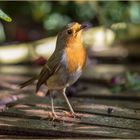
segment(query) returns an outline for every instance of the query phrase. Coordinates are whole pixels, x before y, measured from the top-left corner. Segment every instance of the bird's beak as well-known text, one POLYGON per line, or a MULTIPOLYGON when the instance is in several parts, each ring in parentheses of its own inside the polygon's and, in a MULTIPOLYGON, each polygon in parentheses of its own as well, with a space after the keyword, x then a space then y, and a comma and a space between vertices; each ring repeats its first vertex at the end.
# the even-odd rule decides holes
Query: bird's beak
POLYGON ((88 26, 84 24, 83 23, 77 31, 77 33, 87 27, 88 26))
POLYGON ((83 24, 82 24, 80 28, 80 30, 81 30, 87 27, 87 25, 83 24))

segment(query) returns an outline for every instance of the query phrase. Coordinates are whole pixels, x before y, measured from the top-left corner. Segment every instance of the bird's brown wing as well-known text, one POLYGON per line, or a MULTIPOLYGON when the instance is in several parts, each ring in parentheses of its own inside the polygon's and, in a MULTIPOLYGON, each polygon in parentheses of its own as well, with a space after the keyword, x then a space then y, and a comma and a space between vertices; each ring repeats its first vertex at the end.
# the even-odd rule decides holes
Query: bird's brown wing
POLYGON ((55 53, 55 51, 53 54, 45 65, 41 71, 39 76, 38 79, 37 85, 36 88, 36 92, 39 90, 40 86, 46 82, 48 78, 56 72, 59 68, 61 63, 60 63, 62 55, 62 52, 59 52, 55 53))

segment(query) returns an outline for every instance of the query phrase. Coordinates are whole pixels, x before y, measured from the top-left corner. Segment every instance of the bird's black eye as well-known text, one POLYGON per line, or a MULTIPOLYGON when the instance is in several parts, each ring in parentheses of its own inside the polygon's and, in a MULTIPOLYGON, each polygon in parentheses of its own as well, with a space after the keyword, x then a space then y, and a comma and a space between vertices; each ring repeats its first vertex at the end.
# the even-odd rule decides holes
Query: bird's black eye
POLYGON ((68 34, 72 34, 72 30, 68 30, 67 32, 68 34))

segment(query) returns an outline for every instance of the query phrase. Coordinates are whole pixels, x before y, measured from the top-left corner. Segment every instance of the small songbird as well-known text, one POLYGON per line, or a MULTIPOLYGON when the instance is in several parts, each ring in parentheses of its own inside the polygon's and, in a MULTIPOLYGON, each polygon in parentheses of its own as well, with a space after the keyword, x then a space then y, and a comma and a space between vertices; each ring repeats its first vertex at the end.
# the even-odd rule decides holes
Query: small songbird
POLYGON ((37 92, 43 83, 47 86, 49 94, 51 99, 52 113, 51 113, 53 118, 57 118, 57 116, 54 110, 53 99, 53 98, 51 93, 55 90, 59 92, 63 95, 70 110, 69 116, 70 115, 74 117, 75 117, 75 113, 65 93, 66 88, 68 87, 77 81, 81 74, 86 62, 86 52, 82 42, 82 31, 86 26, 87 25, 82 25, 76 22, 73 22, 64 27, 58 34, 55 51, 44 66, 40 73, 40 74, 25 82, 21 84, 20 83, 20 88, 22 88, 29 85, 36 80, 37 80, 36 91, 37 92))

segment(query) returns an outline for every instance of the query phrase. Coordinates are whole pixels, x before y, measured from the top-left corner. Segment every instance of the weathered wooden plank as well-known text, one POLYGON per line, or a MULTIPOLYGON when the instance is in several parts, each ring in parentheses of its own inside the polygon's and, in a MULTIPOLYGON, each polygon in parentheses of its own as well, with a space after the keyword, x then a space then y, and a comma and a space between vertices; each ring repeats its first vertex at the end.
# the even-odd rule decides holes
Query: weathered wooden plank
POLYGON ((7 105, 14 103, 18 100, 22 98, 25 98, 27 95, 21 93, 21 94, 13 92, 13 91, 4 90, 0 90, 0 111, 6 110, 5 109, 9 106, 7 105))
MULTIPOLYGON (((84 113, 82 112, 78 115, 81 116, 81 120, 77 120, 76 122, 84 124, 88 124, 89 125, 91 124, 96 125, 109 127, 114 128, 118 128, 134 130, 140 130, 140 120, 133 119, 120 117, 115 117, 112 115, 109 116, 97 113, 92 113, 94 112, 88 113, 89 112, 84 113)), ((15 116, 17 115, 21 117, 24 115, 28 117, 29 116, 33 116, 38 117, 45 118, 49 117, 48 113, 48 109, 47 111, 45 111, 41 109, 37 109, 27 108, 28 109, 23 109, 16 111, 18 110, 13 109, 13 110, 11 109, 8 111, 10 116, 11 114, 12 116, 12 112, 15 116)), ((58 115, 62 117, 62 119, 60 117, 60 120, 64 120, 69 122, 74 121, 73 119, 66 118, 66 120, 65 119, 65 115, 64 113, 60 113, 60 110, 57 109, 57 111, 58 115)))
MULTIPOLYGON (((121 93, 111 93, 108 88, 100 86, 97 86, 89 84, 85 84, 84 87, 86 87, 86 90, 83 91, 83 87, 79 86, 78 88, 77 86, 77 91, 76 93, 72 95, 72 97, 81 98, 82 101, 79 101, 86 104, 88 104, 88 102, 94 106, 93 102, 96 103, 100 102, 101 103, 103 99, 107 99, 111 98, 111 100, 104 100, 104 105, 110 105, 122 107, 129 107, 139 109, 140 105, 140 103, 135 101, 136 102, 132 102, 131 99, 132 94, 134 97, 132 98, 136 98, 138 101, 137 96, 139 97, 139 93, 131 94, 133 93, 126 93, 122 95, 121 93), (117 101, 116 97, 120 98, 119 99, 123 97, 123 99, 126 98, 131 100, 129 101, 127 101, 129 103, 125 104, 124 102, 126 102, 126 101, 122 100, 117 101), (87 98, 92 98, 93 96, 93 98, 91 101, 87 98), (112 102, 112 99, 116 99, 114 100, 112 102), (88 100, 85 100, 86 99, 88 100), (123 103, 123 106, 122 104, 123 103)), ((33 94, 33 90, 32 93, 31 90, 34 88, 30 86, 30 88, 29 86, 30 92, 28 89, 23 90, 11 91, 1 90, 2 93, 0 97, 0 104, 3 105, 7 104, 8 103, 16 101, 19 98, 23 97, 30 96, 30 94, 33 94), (22 93, 23 94, 18 95, 19 93, 17 92, 22 92, 22 93), (27 93, 24 95, 23 93, 27 93), (4 99, 3 97, 4 95, 4 99)), ((35 98, 31 96, 30 99, 25 99, 27 100, 25 102, 31 100, 29 101, 34 101, 34 103, 40 98, 35 98), (34 100, 31 99, 32 97, 34 100)), ((79 100, 74 98, 74 100, 79 100)), ((20 102, 22 102, 21 99, 20 102)), ((128 115, 131 116, 131 115, 132 114, 128 115)), ((130 112, 129 110, 128 112, 130 112)), ((118 114, 120 114, 119 112, 118 114)))
POLYGON ((94 102, 93 100, 94 104, 100 104, 110 106, 112 106, 124 108, 131 109, 135 112, 140 111, 140 102, 133 101, 127 100, 123 100, 115 99, 117 100, 109 99, 108 100, 106 99, 101 98, 103 99, 98 98, 100 99, 94 98, 93 97, 94 102))
MULTIPOLYGON (((117 106, 119 105, 112 104, 108 105, 104 104, 101 103, 101 104, 98 102, 99 100, 95 102, 94 100, 90 99, 77 98, 73 98, 72 97, 71 102, 74 106, 75 104, 77 105, 75 106, 74 107, 76 111, 80 112, 91 113, 100 115, 114 117, 118 117, 119 119, 119 117, 128 119, 132 119, 133 121, 133 119, 140 120, 140 111, 138 110, 130 109, 122 107, 117 106), (111 111, 108 110, 110 109, 111 111)), ((108 102, 107 99, 106 102, 108 102)))
MULTIPOLYGON (((82 118, 79 122, 80 123, 89 124, 104 125, 110 127, 117 127, 127 129, 133 129, 140 130, 140 121, 139 119, 140 113, 130 109, 116 107, 114 106, 107 106, 96 104, 96 105, 92 103, 91 104, 92 100, 85 100, 84 102, 84 99, 78 101, 75 99, 70 99, 72 104, 75 105, 75 109, 81 114, 82 118), (107 111, 107 110, 109 107, 113 108, 113 109, 112 113, 108 114, 107 111)), ((6 113, 12 114, 13 112, 14 116, 16 114, 22 116, 22 115, 29 116, 45 117, 48 116, 48 111, 50 108, 49 104, 48 99, 36 97, 35 96, 31 96, 27 98, 19 101, 18 102, 22 105, 21 106, 19 105, 18 104, 7 110, 6 113), (24 106, 21 104, 25 104, 25 106, 24 106), (46 103, 46 108, 45 106, 46 103)), ((56 109, 58 113, 62 116, 65 114, 63 113, 59 113, 60 111, 65 110, 61 108, 67 108, 65 102, 59 98, 55 100, 55 102, 56 104, 63 105, 63 107, 59 107, 59 105, 56 109)), ((4 115, 5 114, 3 111, 0 115, 4 115)))
POLYGON ((3 135, 4 135, 6 131, 6 135, 7 134, 23 135, 38 136, 57 137, 86 137, 99 138, 103 137, 110 138, 108 137, 120 138, 139 138, 140 136, 139 131, 135 130, 129 130, 114 128, 110 128, 93 125, 79 124, 78 124, 74 122, 53 122, 45 120, 27 119, 24 118, 24 119, 12 117, 13 118, 5 117, 0 117, 0 134, 3 135))
MULTIPOLYGON (((137 103, 135 102, 127 101, 125 106, 125 101, 121 100, 122 101, 116 100, 104 100, 102 101, 101 99, 87 98, 80 97, 76 98, 72 96, 72 98, 69 98, 72 104, 74 105, 76 104, 75 108, 77 108, 79 112, 80 111, 85 111, 87 110, 90 114, 90 112, 104 114, 104 115, 108 115, 108 108, 112 108, 113 112, 112 110, 111 115, 118 116, 118 117, 122 117, 138 119, 140 118, 140 113, 139 111, 132 108, 132 109, 127 108, 128 104, 130 105, 130 106, 134 104, 134 106, 140 106, 140 104, 138 101, 137 103), (123 106, 122 104, 123 102, 123 106)), ((17 100, 16 102, 17 106, 19 104, 29 104, 35 106, 39 106, 41 104, 43 105, 48 104, 50 103, 49 98, 50 97, 40 97, 33 95, 35 94, 26 93, 26 98, 24 98, 21 100, 17 100)), ((64 100, 61 95, 62 94, 57 94, 57 96, 59 97, 55 98, 55 104, 59 106, 61 106, 67 108, 64 100)), ((11 103, 10 106, 12 105, 11 103)), ((9 107, 9 104, 8 105, 9 107)))
MULTIPOLYGON (((34 86, 30 86, 23 90, 19 90, 14 87, 19 83, 29 78, 27 77, 17 75, 8 77, 6 75, 2 75, 2 80, 5 81, 0 84, 3 89, 4 90, 0 90, 0 104, 2 108, 7 106, 10 108, 4 112, 0 112, 0 135, 10 135, 14 136, 18 134, 22 136, 31 136, 51 137, 55 138, 56 136, 61 137, 81 137, 108 138, 139 138, 140 136, 139 131, 140 133, 140 102, 140 93, 112 93, 107 87, 103 86, 93 83, 91 78, 96 79, 96 78, 103 79, 108 79, 110 75, 101 77, 106 73, 108 69, 104 70, 102 69, 98 74, 99 77, 96 77, 96 72, 92 78, 88 75, 81 80, 78 85, 75 86, 77 90, 76 92, 71 94, 72 96, 70 100, 75 110, 81 117, 81 119, 75 119, 63 116, 66 114, 62 110, 68 110, 65 102, 61 97, 55 98, 55 107, 57 114, 61 117, 53 123, 47 119, 48 115, 48 111, 51 110, 49 101, 48 97, 44 98, 38 97, 33 95, 34 91, 34 86), (110 114, 108 111, 109 107, 111 109, 110 114), (85 82, 83 79, 90 80, 85 82), (7 88, 12 85, 13 88, 7 88), (20 100, 20 96, 25 98, 21 99, 20 100)), ((113 71, 113 75, 121 71, 113 71)), ((19 74, 23 74, 20 71, 19 74)), ((93 72, 93 70, 90 71, 93 72)))
MULTIPOLYGON (((116 100, 116 98, 123 99, 140 100, 140 93, 136 92, 130 92, 112 93, 108 86, 103 86, 99 83, 95 83, 96 77, 98 75, 96 71, 94 74, 94 69, 92 70, 90 69, 91 72, 88 72, 86 75, 86 71, 83 75, 83 77, 81 77, 81 82, 80 79, 77 88, 76 86, 77 92, 77 94, 73 94, 73 96, 82 96, 86 97, 87 96, 91 96, 98 97, 103 96, 103 98, 110 98, 114 97, 116 100), (85 74, 86 76, 86 77, 84 76, 85 74)), ((9 89, 20 92, 25 91, 23 90, 18 90, 18 84, 28 79, 29 79, 29 77, 21 76, 4 76, 6 75, 2 76, 1 77, 2 82, 0 82, 0 86, 5 87, 5 89, 9 89)), ((101 74, 99 78, 98 78, 101 82, 101 80, 105 82, 105 84, 107 84, 108 74, 110 75, 110 71, 107 75, 107 73, 101 74)), ((25 88, 26 89, 32 91, 36 88, 32 84, 32 86, 25 88)))
POLYGON ((110 89, 107 87, 99 85, 92 83, 91 83, 82 82, 78 84, 77 89, 77 90, 76 94, 73 94, 73 96, 78 97, 92 97, 108 99, 114 99, 112 98, 116 99, 131 100, 140 101, 140 93, 138 92, 124 92, 112 93, 110 89))
POLYGON ((19 75, 25 75, 23 76, 27 75, 25 76, 29 75, 27 76, 35 74, 37 70, 38 72, 39 70, 39 68, 38 67, 30 66, 16 65, 4 65, 2 66, 1 67, 0 72, 3 76, 5 73, 8 77, 9 74, 13 76, 16 75, 14 76, 19 75))
MULTIPOLYGON (((119 99, 128 100, 132 101, 132 100, 136 101, 140 101, 140 93, 138 92, 126 92, 112 93, 110 89, 109 88, 109 87, 104 86, 90 82, 90 83, 85 82, 81 82, 79 81, 78 85, 75 87, 74 88, 76 89, 76 93, 71 93, 72 96, 77 97, 89 97, 108 99, 119 99)), ((11 88, 10 85, 10 84, 6 85, 5 86, 5 91, 8 85, 9 88, 10 86, 9 91, 10 89, 12 90, 17 93, 17 92, 26 93, 30 91, 30 93, 34 93, 35 91, 35 85, 33 85, 29 86, 24 89, 19 89, 16 84, 11 84, 11 88)), ((46 87, 42 89, 45 91, 48 89, 46 87)))

